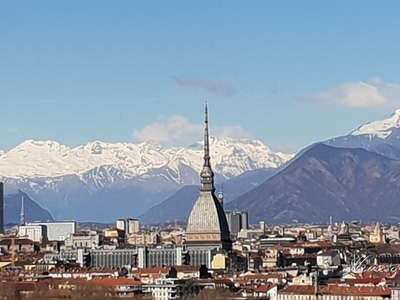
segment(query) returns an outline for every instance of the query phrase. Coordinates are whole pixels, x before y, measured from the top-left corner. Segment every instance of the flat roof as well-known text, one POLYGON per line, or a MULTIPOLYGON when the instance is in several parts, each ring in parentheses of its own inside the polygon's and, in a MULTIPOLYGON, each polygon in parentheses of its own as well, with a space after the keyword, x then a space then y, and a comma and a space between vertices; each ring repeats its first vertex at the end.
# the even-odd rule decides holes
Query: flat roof
POLYGON ((3 268, 8 266, 11 265, 11 262, 0 262, 0 268, 3 268))

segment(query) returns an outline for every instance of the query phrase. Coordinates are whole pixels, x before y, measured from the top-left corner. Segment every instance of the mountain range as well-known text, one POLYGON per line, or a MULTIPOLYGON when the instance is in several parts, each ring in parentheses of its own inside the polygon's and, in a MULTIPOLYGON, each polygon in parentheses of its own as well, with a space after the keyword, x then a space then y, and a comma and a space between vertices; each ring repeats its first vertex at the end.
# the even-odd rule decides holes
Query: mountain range
MULTIPOLYGON (((7 152, 3 151, 0 157, 0 180, 5 182, 7 191, 14 192, 21 190, 35 198, 39 204, 50 211, 56 219, 74 219, 88 221, 111 221, 123 217, 136 217, 154 205, 159 203, 183 187, 199 183, 199 173, 202 166, 203 146, 201 141, 188 147, 164 148, 157 144, 150 142, 135 144, 122 143, 112 144, 98 141, 74 148, 70 148, 57 142, 28 140, 7 152)), ((272 151, 260 141, 249 140, 219 139, 214 137, 210 139, 211 152, 216 179, 221 182, 235 177, 246 172, 261 169, 277 169, 294 156, 272 151)))
MULTIPOLYGON (((400 211, 397 204, 400 198, 399 164, 400 154, 400 110, 396 110, 393 114, 386 118, 368 123, 347 135, 314 144, 300 151, 296 157, 268 176, 262 184, 258 183, 254 188, 243 193, 237 197, 229 197, 226 202, 225 210, 243 210, 248 211, 252 222, 265 220, 271 223, 292 222, 327 222, 331 216, 341 221, 346 220, 361 219, 365 221, 397 221, 400 216, 400 211)), ((193 205, 198 196, 198 189, 191 188, 183 190, 183 194, 179 192, 143 214, 143 219, 150 222, 155 222, 155 216, 159 216, 158 222, 171 221, 172 215, 184 220, 189 217, 190 211, 188 201, 193 205)))
MULTIPOLYGON (((361 126, 347 135, 316 143, 299 152, 296 156, 272 151, 260 141, 211 138, 210 145, 213 168, 218 191, 223 191, 227 209, 237 209, 249 211, 251 221, 265 220, 271 222, 311 221, 316 222, 327 221, 330 215, 338 219, 397 220, 396 202, 398 198, 398 161, 400 157, 400 110, 396 110, 393 114, 387 117, 361 126)), ((8 151, 0 151, 0 180, 5 181, 7 193, 16 193, 20 190, 36 200, 40 206, 49 211, 55 219, 74 219, 80 221, 92 221, 111 222, 120 217, 140 217, 148 223, 187 219, 191 208, 198 195, 199 174, 203 161, 203 143, 199 142, 187 147, 165 148, 153 142, 136 144, 126 143, 111 144, 97 141, 73 148, 51 141, 39 141, 29 140, 8 151)))

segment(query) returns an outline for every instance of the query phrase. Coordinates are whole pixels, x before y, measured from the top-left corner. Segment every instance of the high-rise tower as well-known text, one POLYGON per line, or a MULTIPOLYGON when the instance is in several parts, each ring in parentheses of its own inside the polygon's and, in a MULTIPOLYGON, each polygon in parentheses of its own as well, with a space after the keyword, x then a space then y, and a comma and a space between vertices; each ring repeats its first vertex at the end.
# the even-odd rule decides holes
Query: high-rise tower
POLYGON ((1 181, 0 183, 0 233, 3 233, 4 235, 4 185, 1 181))
POLYGON ((204 159, 202 171, 200 172, 201 182, 200 195, 191 212, 188 222, 186 233, 186 244, 195 247, 202 247, 207 246, 221 248, 226 250, 230 250, 232 245, 230 238, 229 228, 227 222, 224 210, 219 200, 215 195, 214 174, 211 167, 210 158, 209 132, 208 121, 208 116, 207 103, 205 106, 205 119, 204 142, 204 159))
POLYGON ((26 223, 26 217, 24 195, 22 195, 21 204, 20 221, 20 225, 25 225, 26 223))

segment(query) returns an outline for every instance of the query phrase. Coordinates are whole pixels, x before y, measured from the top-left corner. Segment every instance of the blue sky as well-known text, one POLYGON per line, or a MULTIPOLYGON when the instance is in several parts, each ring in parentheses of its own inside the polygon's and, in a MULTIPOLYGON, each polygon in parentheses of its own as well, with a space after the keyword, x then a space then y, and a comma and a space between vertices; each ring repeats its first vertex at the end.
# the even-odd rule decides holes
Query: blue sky
POLYGON ((8 150, 27 139, 55 140, 73 147, 94 140, 110 142, 136 142, 151 139, 167 145, 187 145, 202 138, 203 107, 205 99, 209 103, 211 132, 221 136, 248 137, 262 140, 274 150, 295 151, 313 142, 348 133, 363 123, 387 115, 400 106, 400 74, 399 69, 400 47, 400 2, 394 1, 125 1, 0 1, 0 148, 8 150))

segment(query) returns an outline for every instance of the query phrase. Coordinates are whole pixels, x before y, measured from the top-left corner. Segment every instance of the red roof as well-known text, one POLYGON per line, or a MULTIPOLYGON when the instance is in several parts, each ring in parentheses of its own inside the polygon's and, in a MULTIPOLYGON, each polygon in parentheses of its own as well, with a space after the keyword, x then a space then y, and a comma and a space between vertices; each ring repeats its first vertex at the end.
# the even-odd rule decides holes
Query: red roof
POLYGON ((312 295, 316 294, 316 291, 314 286, 312 285, 290 285, 280 291, 280 293, 284 294, 297 295, 312 295))
POLYGON ((255 288, 254 292, 259 292, 257 293, 263 292, 267 292, 273 288, 277 286, 277 284, 268 283, 266 284, 262 284, 260 285, 256 288, 255 288))
POLYGON ((109 277, 104 278, 98 277, 96 277, 91 280, 87 281, 94 284, 102 285, 115 286, 127 286, 142 285, 144 284, 140 281, 131 279, 125 277, 113 278, 107 278, 109 277))
POLYGON ((346 279, 342 278, 344 279, 330 279, 328 280, 328 284, 334 284, 347 283, 352 285, 371 284, 376 284, 374 285, 381 283, 383 279, 386 283, 393 283, 396 281, 394 279, 376 278, 364 278, 350 279, 346 279))
POLYGON ((351 286, 329 285, 321 287, 320 292, 327 295, 338 295, 361 296, 376 296, 391 297, 391 289, 386 286, 351 286))

